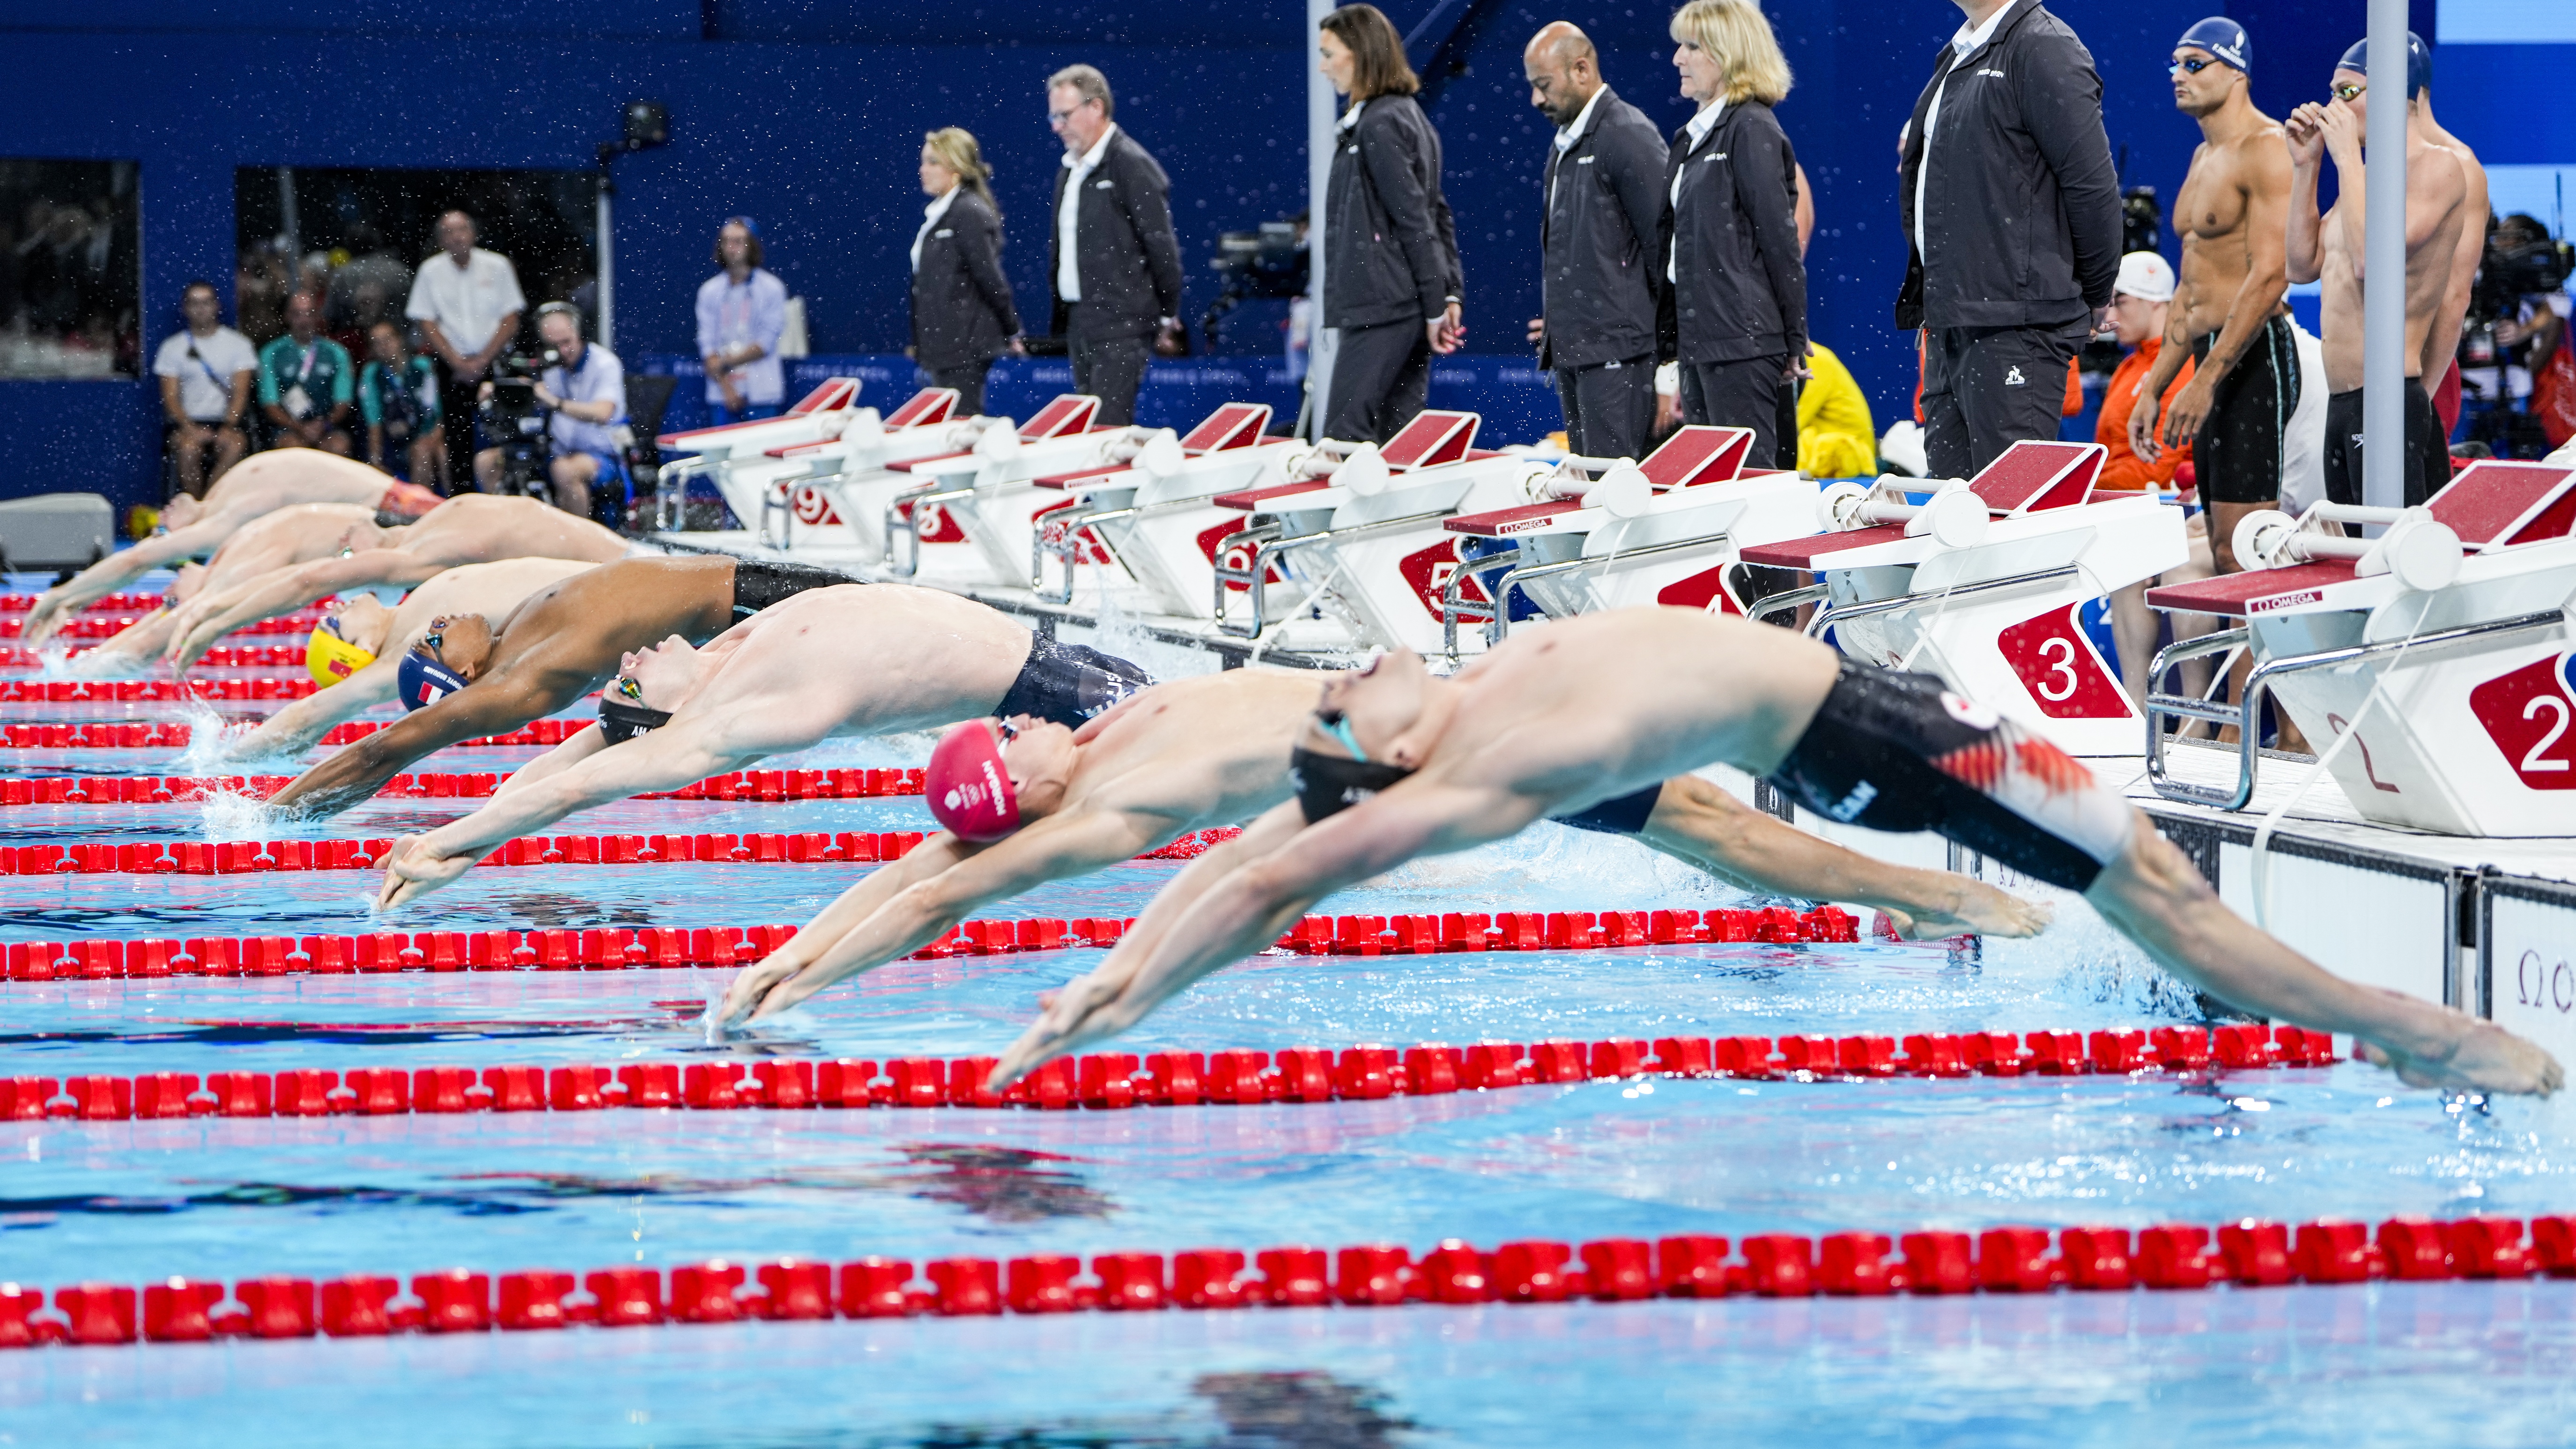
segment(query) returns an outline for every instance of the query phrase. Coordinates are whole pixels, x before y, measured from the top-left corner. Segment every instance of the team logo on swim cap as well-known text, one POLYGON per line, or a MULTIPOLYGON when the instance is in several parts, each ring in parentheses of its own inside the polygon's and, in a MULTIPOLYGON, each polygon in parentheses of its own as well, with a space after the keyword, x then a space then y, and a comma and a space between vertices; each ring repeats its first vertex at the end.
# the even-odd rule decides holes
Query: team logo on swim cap
POLYGON ((952 727, 933 750, 925 775, 925 797, 935 821, 960 839, 979 843, 1000 839, 1018 829, 1021 822, 1014 788, 1002 762, 994 731, 984 720, 974 720, 952 727))

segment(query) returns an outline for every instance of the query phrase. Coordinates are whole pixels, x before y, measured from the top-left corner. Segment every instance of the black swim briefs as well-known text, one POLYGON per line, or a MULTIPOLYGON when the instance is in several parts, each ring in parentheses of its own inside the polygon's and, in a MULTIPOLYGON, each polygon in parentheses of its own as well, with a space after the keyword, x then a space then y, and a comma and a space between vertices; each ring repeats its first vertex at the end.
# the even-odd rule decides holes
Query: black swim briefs
MULTIPOLYGON (((2283 477, 2286 426, 2300 398, 2303 383, 2290 318, 2277 316, 2268 320, 2213 390, 2210 411, 2192 441, 2192 462, 2202 503, 2278 507, 2283 477)), ((2204 364, 2218 334, 2214 332, 2196 338, 2192 349, 2196 362, 2204 364)))
POLYGON ((1067 645, 1035 637, 1021 672, 993 714, 1003 720, 1022 714, 1074 727, 1112 707, 1127 696, 1153 683, 1151 676, 1135 664, 1082 645, 1067 645))
POLYGON ((820 588, 865 582, 840 572, 803 564, 741 558, 736 564, 733 588, 732 615, 738 621, 797 594, 820 588))
POLYGON ((1659 781, 1632 793, 1600 802, 1572 815, 1553 817, 1558 823, 1574 828, 1606 834, 1633 836, 1641 833, 1659 798, 1664 783, 1659 781))
POLYGON ((1808 808, 1837 821, 1889 832, 1934 831, 2031 877, 2075 891, 2087 890, 2102 868, 2128 848, 2133 810, 2118 794, 2104 787, 2087 767, 2021 726, 1950 692, 1932 675, 1903 673, 1845 660, 1838 679, 1804 735, 1770 780, 1808 808))
MULTIPOLYGON (((2361 388, 2329 395, 2325 428, 2325 479, 2327 499, 2336 503, 2357 505, 2365 502, 2364 394, 2361 388)), ((2405 429, 2400 444, 2403 455, 2403 506, 2419 506, 2449 481, 2447 449, 2437 443, 2439 423, 2417 378, 2405 381, 2402 403, 2405 429), (2440 477, 2429 477, 2432 456, 2442 457, 2440 477)))

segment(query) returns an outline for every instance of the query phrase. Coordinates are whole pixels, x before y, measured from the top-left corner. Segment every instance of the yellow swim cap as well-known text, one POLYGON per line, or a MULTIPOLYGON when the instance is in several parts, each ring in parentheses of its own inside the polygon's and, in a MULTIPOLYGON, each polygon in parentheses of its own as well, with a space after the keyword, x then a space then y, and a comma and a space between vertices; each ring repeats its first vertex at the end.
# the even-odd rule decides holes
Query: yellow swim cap
POLYGON ((315 627, 308 640, 306 659, 308 671, 319 685, 326 688, 343 681, 375 660, 375 655, 339 637, 327 625, 315 627))

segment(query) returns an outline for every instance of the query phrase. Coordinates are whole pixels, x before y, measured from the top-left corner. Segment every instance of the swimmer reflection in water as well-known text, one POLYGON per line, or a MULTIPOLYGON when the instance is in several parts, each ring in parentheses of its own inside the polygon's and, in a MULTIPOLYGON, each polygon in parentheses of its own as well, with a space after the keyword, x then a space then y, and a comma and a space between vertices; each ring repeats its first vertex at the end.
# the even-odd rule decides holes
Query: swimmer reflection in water
POLYGON ((1193 981, 1263 948, 1329 894, 1415 859, 1507 838, 1543 816, 1572 814, 1710 763, 1725 763, 1764 777, 1826 817, 1889 831, 1934 830, 2033 877, 2074 890, 2176 977, 2240 1009, 2358 1038, 2363 1055, 2417 1085, 2547 1094, 2562 1084, 2561 1066, 2539 1047, 2462 1012, 2337 978, 2235 915, 2142 813, 2045 740, 1941 688, 1937 680, 1844 661, 1829 647, 1782 629, 1680 608, 1642 608, 1576 617, 1515 636, 1452 679, 1435 678, 1408 652, 1332 680, 1295 750, 1301 799, 1276 807, 1245 833, 1231 870, 1182 873, 1154 905, 1169 927, 1125 938, 1100 967, 1057 992, 992 1073, 996 1088, 1125 1030, 1193 981), (1374 783, 1354 773, 1369 764, 1385 770, 1374 783))
MULTIPOLYGON (((1193 831, 1243 823, 1289 799, 1295 788, 1290 754, 1311 717, 1319 681, 1312 673, 1246 669, 1155 685, 1075 729, 1026 718, 970 721, 951 729, 932 757, 925 795, 944 830, 858 882, 779 950, 739 973, 718 1012, 720 1022, 776 1015, 844 977, 896 960, 949 932, 974 909, 1042 884, 1118 865, 1193 831)), ((1710 781, 1683 774, 1563 820, 1580 828, 1629 835, 1739 887, 1770 894, 1854 902, 1889 912, 1909 936, 1936 937, 1967 931, 2020 938, 2044 929, 2050 910, 1958 874, 1890 865, 1842 848, 1750 808, 1710 781)), ((1183 870, 1183 879, 1137 923, 1135 938, 1152 939, 1194 894, 1187 882, 1221 877, 1261 849, 1258 836, 1213 846, 1183 870)))

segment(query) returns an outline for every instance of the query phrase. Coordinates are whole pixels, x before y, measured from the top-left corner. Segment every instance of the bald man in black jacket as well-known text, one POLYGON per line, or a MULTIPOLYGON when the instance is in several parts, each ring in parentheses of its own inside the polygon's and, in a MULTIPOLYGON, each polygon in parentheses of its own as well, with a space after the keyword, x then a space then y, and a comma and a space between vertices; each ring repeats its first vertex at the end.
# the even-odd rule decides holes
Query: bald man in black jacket
POLYGON ((1583 456, 1640 458, 1649 448, 1655 411, 1654 375, 1659 276, 1651 261, 1662 210, 1666 145, 1653 123, 1601 80, 1596 47, 1579 28, 1559 20, 1540 29, 1524 52, 1532 104, 1557 125, 1543 179, 1543 315, 1529 327, 1541 367, 1554 371, 1572 452, 1583 456))

